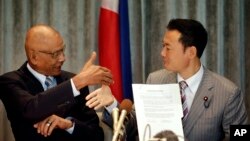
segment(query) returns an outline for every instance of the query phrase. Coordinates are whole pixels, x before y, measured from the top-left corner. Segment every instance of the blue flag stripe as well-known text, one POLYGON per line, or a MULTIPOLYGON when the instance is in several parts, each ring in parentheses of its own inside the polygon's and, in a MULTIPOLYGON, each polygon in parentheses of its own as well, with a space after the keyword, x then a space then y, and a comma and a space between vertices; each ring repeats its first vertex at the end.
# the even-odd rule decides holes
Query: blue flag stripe
POLYGON ((120 33, 121 51, 121 67, 122 67, 121 71, 122 71, 123 97, 128 99, 133 100, 132 89, 132 81, 131 62, 130 48, 129 31, 129 27, 128 8, 128 1, 126 0, 120 0, 119 3, 119 7, 120 25, 120 33))

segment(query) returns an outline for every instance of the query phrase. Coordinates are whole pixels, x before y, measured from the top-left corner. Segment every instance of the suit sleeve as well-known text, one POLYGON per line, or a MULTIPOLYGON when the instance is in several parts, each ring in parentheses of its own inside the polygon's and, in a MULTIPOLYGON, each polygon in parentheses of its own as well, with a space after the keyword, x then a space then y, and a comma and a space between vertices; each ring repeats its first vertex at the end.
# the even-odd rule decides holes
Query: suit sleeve
POLYGON ((247 124, 248 119, 247 118, 247 114, 245 105, 244 100, 244 96, 238 88, 236 88, 234 92, 233 91, 231 95, 229 98, 227 103, 225 107, 226 108, 224 114, 223 123, 222 121, 223 127, 223 129, 225 133, 226 138, 228 138, 230 135, 230 128, 229 130, 230 125, 240 125, 247 124))
POLYGON ((102 129, 99 125, 99 119, 95 111, 96 110, 91 109, 86 106, 85 105, 86 101, 85 98, 89 91, 87 87, 84 88, 80 90, 81 94, 79 96, 75 97, 75 104, 71 109, 69 114, 68 115, 72 117, 75 124, 75 129, 74 127, 73 135, 76 140, 82 140, 83 138, 87 138, 93 141, 102 141, 104 138, 103 130, 102 129))
POLYGON ((70 79, 72 75, 64 73, 60 78, 59 83, 57 86, 44 91, 40 83, 36 79, 32 79, 23 75, 19 77, 16 73, 12 73, 0 77, 1 98, 7 105, 8 110, 11 118, 23 119, 32 125, 33 124, 42 120, 50 115, 54 114, 63 118, 71 117, 75 123, 75 127, 72 134, 70 134, 66 131, 59 130, 63 133, 76 141, 86 138, 90 139, 94 141, 102 141, 104 137, 102 129, 99 125, 99 119, 97 115, 93 109, 89 109, 85 104, 86 102, 85 97, 89 92, 88 87, 84 87, 84 88, 80 90, 81 95, 74 97, 70 79))
POLYGON ((30 90, 24 82, 18 79, 16 79, 9 77, 1 77, 0 81, 1 87, 1 97, 3 101, 7 106, 8 110, 12 112, 13 114, 22 115, 23 118, 33 121, 34 123, 41 120, 54 113, 58 113, 65 105, 70 105, 74 103, 74 99, 71 86, 70 81, 68 80, 58 85, 57 86, 46 91, 40 90, 40 91, 36 88, 33 89, 35 90, 30 90))

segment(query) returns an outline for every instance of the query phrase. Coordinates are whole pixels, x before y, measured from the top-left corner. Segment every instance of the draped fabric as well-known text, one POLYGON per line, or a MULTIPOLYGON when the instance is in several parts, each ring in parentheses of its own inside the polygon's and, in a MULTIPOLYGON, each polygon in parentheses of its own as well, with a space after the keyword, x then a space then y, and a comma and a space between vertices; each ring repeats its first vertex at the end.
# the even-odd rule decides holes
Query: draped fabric
POLYGON ((127 0, 102 0, 102 4, 99 17, 98 47, 99 53, 99 64, 110 69, 113 75, 114 83, 110 85, 111 90, 116 99, 120 102, 124 99, 128 99, 133 100, 132 89, 131 85, 132 81, 130 51, 129 32, 128 9, 127 0))
MULTIPOLYGON (((130 43, 132 70, 132 83, 145 83, 148 73, 162 68, 162 64, 160 54, 162 41, 162 37, 165 31, 165 27, 171 18, 192 18, 200 21, 206 28, 209 34, 208 45, 202 57, 203 64, 208 68, 228 78, 237 84, 246 95, 247 107, 250 114, 250 59, 246 58, 250 51, 250 8, 250 1, 244 0, 128 0, 130 43)), ((38 23, 43 23, 48 24, 54 27, 61 33, 64 38, 66 46, 66 60, 63 69, 78 73, 90 55, 92 51, 98 52, 98 23, 100 10, 101 0, 0 0, 0 74, 16 69, 24 62, 26 58, 24 50, 24 39, 27 29, 31 26, 38 23)), ((98 58, 96 61, 98 65, 98 58)))
POLYGON ((121 51, 120 42, 120 37, 119 18, 120 16, 118 11, 119 7, 119 0, 102 0, 102 2, 99 19, 98 46, 99 54, 99 64, 110 69, 113 75, 114 84, 111 84, 110 87, 113 94, 118 101, 121 102, 123 98, 122 93, 122 79, 121 74, 122 76, 121 67, 121 59, 120 55, 121 51))

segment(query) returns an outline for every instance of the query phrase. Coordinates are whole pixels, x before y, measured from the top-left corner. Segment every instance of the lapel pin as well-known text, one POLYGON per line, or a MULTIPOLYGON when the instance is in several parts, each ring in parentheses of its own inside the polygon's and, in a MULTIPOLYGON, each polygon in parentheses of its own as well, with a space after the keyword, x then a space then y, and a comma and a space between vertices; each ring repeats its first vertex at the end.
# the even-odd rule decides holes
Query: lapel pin
POLYGON ((211 102, 208 102, 208 97, 206 96, 203 98, 204 102, 204 107, 207 108, 209 107, 209 103, 211 102))

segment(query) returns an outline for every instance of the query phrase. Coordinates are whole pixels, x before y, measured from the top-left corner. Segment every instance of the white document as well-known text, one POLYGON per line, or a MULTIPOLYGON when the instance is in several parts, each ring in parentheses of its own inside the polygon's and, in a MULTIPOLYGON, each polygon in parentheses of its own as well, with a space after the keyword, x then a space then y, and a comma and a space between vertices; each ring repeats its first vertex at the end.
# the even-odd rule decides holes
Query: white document
POLYGON ((135 108, 137 121, 139 136, 139 141, 147 141, 152 138, 158 133, 162 131, 168 130, 172 131, 179 137, 179 141, 184 141, 184 138, 182 122, 183 113, 180 93, 179 84, 158 84, 160 85, 152 84, 132 84, 133 91, 133 95, 135 108))

